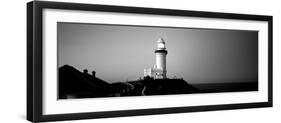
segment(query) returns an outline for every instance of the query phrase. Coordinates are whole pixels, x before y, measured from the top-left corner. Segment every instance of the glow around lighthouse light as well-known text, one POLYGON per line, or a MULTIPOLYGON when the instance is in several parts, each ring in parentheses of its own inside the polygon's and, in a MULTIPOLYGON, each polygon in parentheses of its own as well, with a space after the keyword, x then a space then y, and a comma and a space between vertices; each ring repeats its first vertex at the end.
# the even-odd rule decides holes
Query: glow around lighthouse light
POLYGON ((161 43, 159 43, 157 47, 159 48, 157 49, 165 49, 165 44, 161 43))
POLYGON ((165 48, 165 43, 163 39, 164 38, 160 38, 157 42, 157 49, 165 49, 166 47, 165 48))

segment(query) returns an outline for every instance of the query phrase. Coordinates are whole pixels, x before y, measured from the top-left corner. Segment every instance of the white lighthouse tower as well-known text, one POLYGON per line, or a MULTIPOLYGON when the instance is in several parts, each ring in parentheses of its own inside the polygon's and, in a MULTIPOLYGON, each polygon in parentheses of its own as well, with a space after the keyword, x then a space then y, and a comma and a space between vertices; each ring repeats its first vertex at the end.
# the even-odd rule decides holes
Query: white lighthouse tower
POLYGON ((157 49, 155 50, 156 60, 156 67, 155 65, 156 69, 156 76, 155 74, 156 79, 165 79, 167 78, 166 73, 167 73, 166 64, 166 56, 168 52, 167 52, 164 40, 162 39, 164 38, 160 38, 157 42, 157 49))
POLYGON ((152 69, 152 67, 148 68, 145 68, 144 71, 144 77, 151 77, 157 79, 165 79, 167 78, 166 73, 167 75, 166 62, 166 56, 168 52, 167 52, 164 40, 162 39, 164 38, 160 38, 157 42, 157 47, 155 51, 156 59, 156 63, 152 69))

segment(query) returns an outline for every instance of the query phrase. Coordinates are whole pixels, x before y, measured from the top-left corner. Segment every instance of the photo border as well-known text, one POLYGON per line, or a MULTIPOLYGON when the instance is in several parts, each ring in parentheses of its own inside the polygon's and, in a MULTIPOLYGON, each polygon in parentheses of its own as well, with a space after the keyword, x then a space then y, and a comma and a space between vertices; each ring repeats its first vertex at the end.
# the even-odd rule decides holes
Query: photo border
POLYGON ((27 3, 27 120, 34 122, 59 121, 68 120, 91 119, 95 118, 118 117, 128 116, 147 115, 161 114, 178 113, 188 112, 211 111, 216 110, 239 109, 249 108, 268 107, 272 107, 273 103, 272 90, 272 44, 272 39, 273 35, 272 31, 273 25, 273 21, 272 16, 257 15, 239 14, 228 13, 206 12, 196 11, 176 10, 166 9, 146 8, 134 7, 116 6, 102 5, 86 4, 74 3, 54 2, 38 1, 35 1, 27 3), (43 61, 42 38, 43 30, 42 26, 43 10, 44 8, 56 9, 79 10, 107 12, 140 14, 161 15, 191 17, 217 18, 226 19, 251 20, 264 21, 268 22, 268 102, 248 103, 233 104, 215 105, 199 106, 179 107, 167 108, 145 109, 130 110, 114 111, 96 112, 84 113, 78 113, 47 115, 43 115, 43 107, 42 103, 43 97, 42 90, 43 64, 42 66, 43 61))

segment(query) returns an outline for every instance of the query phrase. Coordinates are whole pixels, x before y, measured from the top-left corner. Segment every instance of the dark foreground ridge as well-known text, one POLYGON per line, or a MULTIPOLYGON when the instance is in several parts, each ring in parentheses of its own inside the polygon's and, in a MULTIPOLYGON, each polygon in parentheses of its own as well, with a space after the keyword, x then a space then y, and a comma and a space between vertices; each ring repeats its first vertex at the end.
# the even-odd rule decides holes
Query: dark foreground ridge
POLYGON ((257 91, 258 87, 257 88, 258 83, 234 84, 203 84, 191 85, 183 79, 155 79, 147 77, 135 81, 119 82, 113 83, 111 84, 95 76, 95 71, 90 75, 87 71, 81 72, 73 67, 68 65, 65 65, 59 68, 59 82, 58 99, 84 98, 105 97, 111 97, 134 96, 138 96, 161 95, 180 94, 203 93, 223 92, 246 91, 257 91))
POLYGON ((129 96, 133 96, 156 95, 179 94, 197 93, 199 90, 188 84, 185 80, 181 79, 160 79, 146 78, 138 80, 132 81, 122 82, 118 82, 110 84, 99 78, 94 75, 89 75, 91 74, 81 72, 73 67, 68 65, 65 65, 59 68, 59 99, 76 98, 83 98, 104 97, 108 97, 129 96))

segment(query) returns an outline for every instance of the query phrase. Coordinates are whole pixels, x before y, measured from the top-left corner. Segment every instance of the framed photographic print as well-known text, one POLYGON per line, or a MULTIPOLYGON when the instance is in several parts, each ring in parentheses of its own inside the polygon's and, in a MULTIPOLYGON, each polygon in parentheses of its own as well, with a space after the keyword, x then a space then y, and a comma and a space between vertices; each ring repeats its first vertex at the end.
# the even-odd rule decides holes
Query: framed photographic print
POLYGON ((272 16, 225 13, 148 8, 100 5, 92 4, 34 1, 27 4, 27 120, 35 122, 71 120, 128 116, 192 112, 249 108, 272 107, 272 16))

